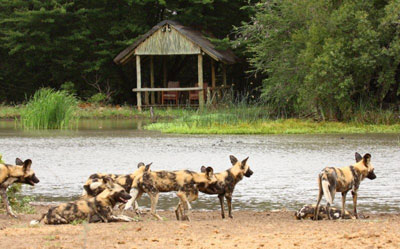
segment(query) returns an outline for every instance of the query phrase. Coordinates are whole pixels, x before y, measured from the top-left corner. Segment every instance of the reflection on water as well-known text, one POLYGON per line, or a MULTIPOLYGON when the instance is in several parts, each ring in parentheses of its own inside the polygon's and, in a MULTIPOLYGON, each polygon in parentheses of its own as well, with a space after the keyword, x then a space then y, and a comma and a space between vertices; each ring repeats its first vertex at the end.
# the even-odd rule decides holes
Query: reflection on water
MULTIPOLYGON (((202 165, 212 165, 217 173, 230 167, 229 154, 236 155, 240 160, 250 155, 249 164, 254 173, 251 178, 245 178, 237 185, 233 197, 234 209, 251 209, 260 210, 285 208, 293 210, 305 204, 315 203, 317 195, 317 175, 324 166, 345 166, 354 162, 354 152, 372 153, 372 160, 377 176, 376 180, 363 180, 359 192, 359 211, 375 211, 400 212, 400 190, 398 180, 400 176, 399 164, 400 154, 400 136, 396 134, 374 135, 256 135, 249 136, 241 135, 234 136, 230 135, 168 135, 141 130, 142 125, 129 120, 81 120, 80 129, 69 131, 21 131, 13 128, 13 121, 0 122, 0 151, 6 161, 11 162, 17 157, 33 159, 33 168, 41 181, 35 188, 24 186, 24 193, 36 196, 38 201, 61 201, 77 198, 82 191, 82 185, 90 174, 97 172, 128 173, 134 171, 138 162, 153 162, 152 170, 165 169, 169 170, 182 169, 199 170, 202 165)), ((193 208, 219 210, 218 197, 201 194, 199 200, 193 204, 193 208)), ((177 199, 173 193, 160 194, 159 209, 169 209, 177 205, 177 199)), ((148 196, 144 196, 138 203, 142 206, 149 206, 148 196)), ((340 206, 340 194, 336 194, 335 205, 340 206)), ((347 202, 350 209, 351 194, 347 202)))

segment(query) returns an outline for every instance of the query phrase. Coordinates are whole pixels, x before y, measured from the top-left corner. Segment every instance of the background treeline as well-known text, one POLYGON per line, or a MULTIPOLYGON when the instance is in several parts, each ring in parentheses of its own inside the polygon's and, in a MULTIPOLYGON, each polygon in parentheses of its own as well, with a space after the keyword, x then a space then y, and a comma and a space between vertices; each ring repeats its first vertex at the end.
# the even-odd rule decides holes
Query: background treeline
MULTIPOLYGON (((0 101, 8 103, 17 103, 23 101, 41 87, 48 86, 57 89, 67 89, 85 101, 100 91, 112 93, 112 102, 135 104, 135 96, 131 91, 136 82, 134 65, 116 66, 112 60, 118 53, 133 42, 136 38, 164 19, 170 19, 208 31, 217 45, 222 47, 231 45, 243 60, 228 71, 230 82, 234 82, 236 90, 242 91, 241 96, 262 96, 257 101, 279 116, 288 117, 294 116, 328 119, 348 120, 360 115, 387 112, 391 115, 399 109, 400 55, 400 0, 362 0, 358 1, 342 0, 265 0, 261 1, 213 0, 166 1, 162 0, 107 0, 78 1, 56 0, 0 0, 0 101)), ((177 77, 196 82, 196 64, 191 58, 178 56, 168 61, 168 74, 171 80, 177 77)), ((161 65, 156 65, 156 79, 161 80, 161 65)))
MULTIPOLYGON (((129 64, 123 67, 113 64, 113 58, 142 34, 146 32, 159 22, 166 19, 176 20, 186 25, 205 30, 214 36, 214 41, 220 46, 229 46, 229 37, 233 38, 232 28, 249 19, 249 11, 240 9, 249 2, 237 0, 192 0, 186 1, 144 0, 82 0, 78 1, 62 0, 0 0, 0 102, 17 103, 25 100, 25 95, 30 96, 41 87, 63 88, 76 93, 81 99, 86 100, 100 91, 112 94, 114 103, 136 103, 135 96, 131 90, 136 84, 136 74, 134 64, 129 64)), ((197 80, 197 61, 190 63, 190 56, 168 58, 168 77, 172 80, 176 77, 193 79, 193 85, 197 80), (193 66, 193 70, 184 66, 193 66)), ((238 78, 238 81, 247 80, 244 76, 245 69, 230 70, 230 78, 238 78)), ((156 64, 156 75, 157 83, 161 82, 162 69, 161 65, 156 64)), ((143 67, 143 78, 148 76, 146 63, 143 67)), ((209 62, 205 59, 205 74, 209 71, 209 62)))
POLYGON ((357 1, 347 0, 268 0, 259 3, 252 7, 255 14, 250 22, 240 28, 241 38, 236 42, 246 46, 255 73, 268 76, 263 82, 263 97, 276 111, 284 115, 311 115, 317 118, 349 119, 370 112, 369 116, 384 110, 398 110, 399 105, 400 59, 400 0, 361 0, 357 1))

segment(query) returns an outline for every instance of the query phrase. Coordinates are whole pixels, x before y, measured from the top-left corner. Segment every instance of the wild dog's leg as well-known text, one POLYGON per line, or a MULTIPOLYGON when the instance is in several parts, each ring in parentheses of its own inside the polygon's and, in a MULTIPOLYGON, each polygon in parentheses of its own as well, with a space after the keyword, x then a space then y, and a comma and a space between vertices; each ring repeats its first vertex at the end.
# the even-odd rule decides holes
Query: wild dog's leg
POLYGON ((150 197, 151 203, 151 214, 159 220, 163 220, 161 219, 163 218, 156 213, 156 208, 158 201, 159 196, 159 192, 154 192, 156 193, 149 192, 151 193, 148 193, 150 197))
POLYGON ((175 212, 177 220, 180 220, 180 217, 183 216, 182 205, 180 200, 179 202, 176 208, 175 207, 175 212))
POLYGON ((142 212, 139 208, 139 206, 137 200, 140 199, 143 193, 143 192, 141 189, 136 197, 136 199, 134 203, 135 205, 135 212, 137 215, 141 215, 142 213, 142 212))
POLYGON ((133 208, 132 209, 132 205, 135 201, 135 209, 136 207, 136 199, 139 193, 139 190, 136 188, 132 188, 130 192, 131 197, 125 205, 124 210, 132 210, 133 208))
POLYGON ((228 209, 228 214, 230 218, 233 218, 232 211, 232 193, 227 193, 226 192, 225 197, 227 201, 228 209))
POLYGON ((224 194, 219 194, 218 197, 220 201, 221 211, 221 215, 223 219, 225 218, 224 209, 224 194))
POLYGON ((357 212, 357 190, 354 190, 351 192, 353 197, 353 201, 354 215, 357 220, 359 218, 357 212))
POLYGON ((319 205, 323 195, 323 191, 321 181, 321 177, 318 178, 319 192, 316 206, 315 207, 314 215, 313 219, 316 220, 318 220, 319 212, 320 212, 319 207, 320 209, 319 205))
POLYGON ((183 207, 183 211, 182 220, 186 220, 190 221, 190 219, 188 215, 188 208, 189 210, 188 200, 185 192, 181 190, 179 192, 178 190, 177 196, 178 196, 183 207))
POLYGON ((6 189, 2 188, 1 187, 0 192, 1 196, 5 207, 6 209, 7 214, 14 218, 18 218, 17 217, 13 212, 8 200, 8 195, 7 197, 6 189))
POLYGON ((332 220, 330 207, 333 203, 334 197, 335 199, 336 189, 334 188, 332 188, 328 191, 330 191, 330 197, 331 199, 327 201, 327 205, 326 208, 328 219, 331 220, 331 218, 332 220))
POLYGON ((347 191, 343 192, 342 193, 342 211, 341 218, 343 219, 345 218, 345 214, 346 210, 345 211, 345 206, 347 191))

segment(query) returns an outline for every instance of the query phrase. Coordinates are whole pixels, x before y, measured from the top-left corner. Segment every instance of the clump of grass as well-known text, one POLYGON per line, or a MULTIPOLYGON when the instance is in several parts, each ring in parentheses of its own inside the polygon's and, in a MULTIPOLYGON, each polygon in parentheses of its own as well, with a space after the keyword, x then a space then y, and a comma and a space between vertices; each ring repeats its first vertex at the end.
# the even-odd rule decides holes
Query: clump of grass
POLYGON ((69 128, 74 118, 74 113, 77 107, 77 101, 74 96, 64 91, 57 91, 47 88, 42 88, 36 92, 26 105, 26 106, 21 113, 21 122, 23 127, 27 129, 60 129, 69 128))

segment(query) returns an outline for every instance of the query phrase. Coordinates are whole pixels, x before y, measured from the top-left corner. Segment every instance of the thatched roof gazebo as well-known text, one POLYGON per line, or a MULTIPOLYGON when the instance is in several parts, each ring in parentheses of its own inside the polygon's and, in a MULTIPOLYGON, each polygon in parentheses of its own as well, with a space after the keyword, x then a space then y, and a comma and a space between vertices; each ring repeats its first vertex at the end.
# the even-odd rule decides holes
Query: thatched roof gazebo
POLYGON ((233 64, 237 62, 237 58, 230 49, 222 51, 217 49, 200 31, 182 25, 175 21, 166 20, 159 23, 149 31, 143 35, 134 43, 121 52, 114 58, 114 62, 119 65, 125 64, 136 57, 137 87, 132 90, 137 93, 137 106, 140 111, 142 105, 141 92, 152 92, 151 99, 151 104, 155 104, 154 92, 161 91, 199 91, 199 105, 202 109, 204 105, 203 68, 203 55, 207 55, 211 57, 211 78, 212 88, 215 88, 216 80, 214 62, 219 62, 223 64, 223 85, 226 85, 226 69, 225 65, 229 64, 233 64), (154 88, 154 73, 153 56, 157 55, 169 56, 174 55, 197 55, 198 59, 198 87, 165 88, 166 74, 166 68, 164 64, 164 88, 154 88), (141 75, 141 57, 150 55, 150 88, 142 88, 141 75))

